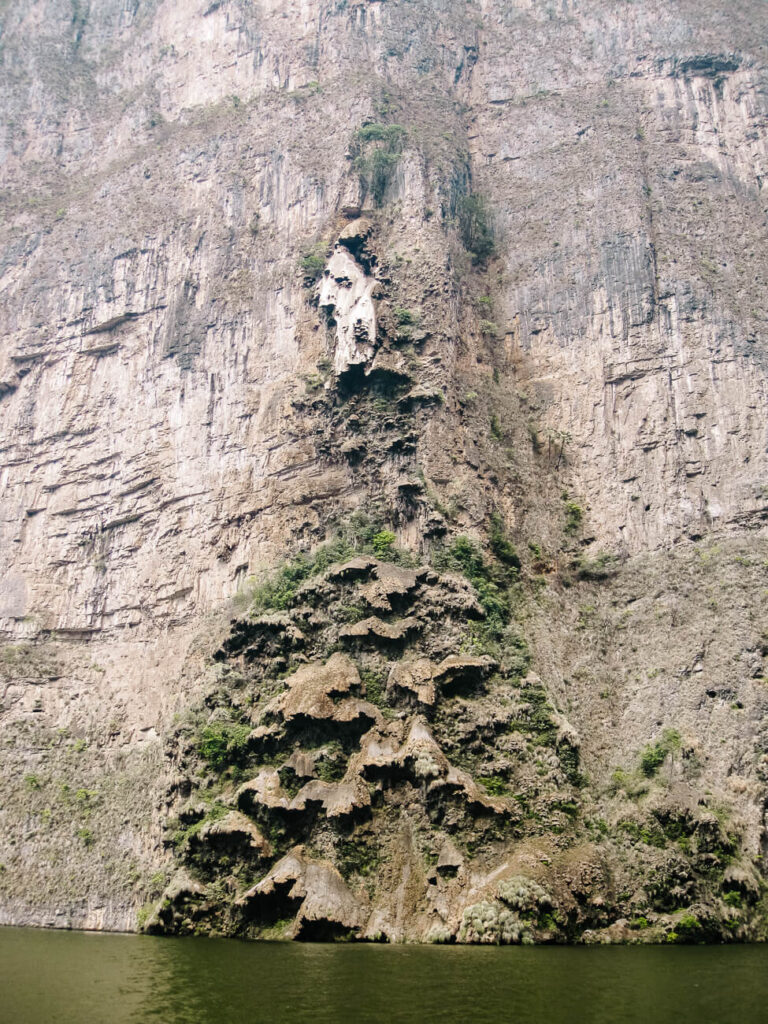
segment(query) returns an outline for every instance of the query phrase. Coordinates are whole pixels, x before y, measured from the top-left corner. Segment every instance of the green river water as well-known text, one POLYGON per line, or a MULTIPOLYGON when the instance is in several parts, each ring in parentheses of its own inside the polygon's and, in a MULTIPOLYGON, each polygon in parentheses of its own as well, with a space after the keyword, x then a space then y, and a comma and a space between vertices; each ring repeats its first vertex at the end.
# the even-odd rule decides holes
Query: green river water
POLYGON ((766 1024, 768 1020, 768 946, 694 947, 399 947, 352 945, 249 944, 226 940, 176 939, 0 928, 0 1021, 6 1024, 317 1024, 504 1024, 766 1024))

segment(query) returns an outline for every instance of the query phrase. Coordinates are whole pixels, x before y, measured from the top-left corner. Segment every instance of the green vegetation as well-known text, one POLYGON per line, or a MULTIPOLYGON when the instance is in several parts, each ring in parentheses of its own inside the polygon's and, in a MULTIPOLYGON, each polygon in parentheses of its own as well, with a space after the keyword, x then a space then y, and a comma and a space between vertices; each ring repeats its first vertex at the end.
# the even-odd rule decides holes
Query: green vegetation
POLYGON ((486 319, 481 319, 479 325, 481 333, 485 336, 493 338, 498 338, 500 333, 498 325, 494 322, 486 319))
POLYGON ((666 844, 666 839, 663 833, 655 823, 651 824, 645 823, 642 824, 630 819, 624 819, 617 824, 618 831, 624 833, 634 842, 640 842, 646 845, 659 848, 663 848, 666 844))
POLYGON ((582 528, 584 517, 584 509, 577 503, 571 500, 566 492, 562 495, 565 506, 565 533, 569 535, 575 534, 582 528))
POLYGON ((581 580, 596 581, 602 581, 616 574, 618 570, 618 559, 613 555, 606 553, 602 553, 593 559, 580 558, 576 563, 576 574, 581 580))
POLYGON ((702 926, 699 920, 693 914, 684 914, 675 925, 675 931, 669 934, 666 941, 672 941, 690 943, 702 940, 702 926), (676 935, 673 940, 671 935, 676 935))
POLYGON ((24 782, 28 789, 33 790, 41 790, 41 783, 37 775, 33 774, 29 774, 24 777, 24 782))
POLYGON ((680 734, 675 730, 669 729, 664 732, 659 742, 646 746, 641 755, 640 770, 646 778, 654 777, 663 764, 668 755, 680 747, 680 734))
POLYGON ((382 709, 388 708, 388 702, 386 697, 385 682, 383 673, 368 669, 360 669, 360 676, 365 686, 365 692, 366 700, 382 709))
POLYGON ((355 875, 366 877, 374 873, 379 868, 380 858, 378 850, 373 846, 372 842, 361 837, 342 840, 338 845, 338 866, 341 873, 345 878, 355 875))
POLYGON ((252 591, 251 608, 253 612, 286 610, 291 606, 301 585, 311 578, 325 571, 334 565, 358 554, 370 554, 382 560, 408 566, 414 565, 414 556, 394 546, 396 537, 392 531, 383 528, 363 513, 355 513, 340 527, 338 536, 332 541, 320 547, 313 554, 301 553, 285 564, 271 577, 252 591))
POLYGON ((323 748, 321 758, 316 762, 315 770, 318 778, 322 781, 330 783, 340 781, 346 772, 347 758, 341 745, 338 741, 332 741, 323 748))
POLYGON ((507 536, 502 518, 498 513, 493 512, 490 519, 489 546, 495 557, 506 566, 518 574, 521 569, 521 562, 516 549, 507 536))
POLYGON ((557 729, 552 718, 553 709, 544 690, 541 686, 529 686, 523 690, 521 697, 524 702, 520 709, 518 716, 511 721, 509 727, 510 731, 528 734, 534 734, 533 742, 539 746, 554 746, 557 738, 557 729))
POLYGON ((451 544, 450 548, 437 553, 433 561, 438 570, 458 572, 466 577, 478 593, 478 598, 486 614, 486 624, 498 638, 509 622, 510 614, 510 600, 507 588, 510 581, 505 570, 490 564, 484 557, 478 545, 465 536, 460 536, 451 544))
POLYGON ((315 243, 309 248, 304 250, 299 260, 299 268, 303 271, 306 281, 313 282, 321 276, 325 267, 327 255, 327 247, 323 240, 315 243))
POLYGON ((214 771, 221 772, 229 765, 241 763, 247 753, 247 743, 251 728, 247 724, 216 721, 207 725, 202 729, 196 745, 198 753, 214 771))
POLYGON ((503 440, 503 434, 501 424, 499 418, 496 414, 492 414, 490 420, 490 432, 494 440, 499 441, 503 440))
POLYGON ((557 753, 562 771, 569 782, 574 786, 578 788, 583 787, 587 781, 580 769, 580 756, 578 748, 567 742, 562 742, 558 747, 557 753))
POLYGON ((396 539, 396 535, 392 532, 388 530, 382 530, 375 534, 372 539, 371 544, 373 549, 373 553, 379 558, 386 558, 396 539))
POLYGON ((337 613, 338 617, 342 622, 349 623, 355 623, 360 621, 366 617, 366 611, 361 605, 353 604, 341 604, 338 609, 337 613))
POLYGON ((474 263, 483 264, 495 254, 496 249, 493 229, 490 216, 484 198, 478 195, 462 196, 456 206, 456 219, 460 237, 465 249, 472 257, 474 263))
POLYGON ((506 781, 497 774, 492 776, 480 776, 477 780, 491 796, 501 796, 506 795, 509 791, 506 781))
POLYGON ((215 802, 210 807, 197 821, 179 823, 175 831, 171 834, 170 841, 177 850, 188 847, 190 840, 201 831, 203 827, 211 822, 221 819, 228 813, 228 808, 219 802, 215 802))
POLYGON ((402 327, 408 327, 417 326, 419 322, 419 315, 408 309, 400 307, 396 307, 393 312, 398 325, 402 327))
POLYGON ((366 194, 371 194, 376 206, 382 207, 386 192, 401 156, 407 133, 402 125, 375 122, 363 125, 356 133, 353 146, 354 156, 353 165, 359 176, 362 190, 366 194))
POLYGON ((83 842, 84 846, 88 847, 92 846, 95 840, 94 835, 91 829, 86 827, 81 827, 77 832, 78 838, 83 842))

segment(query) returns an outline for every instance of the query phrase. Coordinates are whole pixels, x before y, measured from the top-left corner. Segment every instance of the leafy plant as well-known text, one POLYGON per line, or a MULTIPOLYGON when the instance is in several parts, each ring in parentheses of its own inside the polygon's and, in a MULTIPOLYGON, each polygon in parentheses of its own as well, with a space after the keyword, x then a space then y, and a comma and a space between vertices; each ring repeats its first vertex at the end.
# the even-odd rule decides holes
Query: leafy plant
POLYGON ((405 129, 402 125, 374 122, 362 126, 356 133, 354 147, 355 153, 353 165, 359 176, 363 194, 371 193, 376 206, 381 206, 394 171, 399 161, 407 134, 405 129))
POLYGON ((510 613, 510 599, 506 587, 506 574, 486 561, 478 545, 465 536, 459 536, 446 551, 437 552, 433 560, 436 568, 458 572, 465 576, 477 591, 479 601, 486 614, 485 626, 490 627, 492 635, 498 639, 509 621, 510 613))
POLYGON ((483 786, 490 795, 497 796, 502 796, 509 792, 508 787, 504 779, 496 775, 491 776, 480 776, 477 781, 483 786))
POLYGON ((86 847, 92 846, 95 840, 94 835, 91 829, 86 827, 81 827, 77 832, 78 837, 86 847))
POLYGON ((402 327, 409 326, 415 326, 418 324, 419 320, 418 314, 406 308, 401 307, 397 307, 393 310, 398 325, 402 327))
POLYGON ((580 579, 592 581, 601 581, 610 578, 618 571, 618 559, 613 555, 606 553, 602 553, 592 560, 584 558, 578 560, 576 564, 576 573, 580 579))
POLYGON ((362 669, 360 672, 361 679, 365 686, 366 699, 371 703, 381 708, 385 708, 389 705, 386 698, 385 683, 382 674, 378 672, 368 669, 362 669))
POLYGON ((410 552, 394 547, 395 536, 391 531, 383 529, 363 512, 354 513, 339 528, 339 534, 334 540, 320 547, 312 554, 300 553, 286 563, 264 582, 253 589, 251 596, 251 611, 258 612, 271 610, 282 611, 291 607, 299 589, 304 582, 356 554, 373 554, 384 560, 407 566, 413 566, 416 560, 410 552))
POLYGON ((323 782, 336 782, 341 780, 346 772, 347 760, 342 747, 338 741, 332 741, 322 750, 322 754, 316 763, 315 770, 317 777, 323 782))
POLYGON ((312 282, 318 279, 322 274, 325 268, 326 260, 327 247, 324 242, 320 241, 315 243, 309 248, 304 250, 299 260, 299 267, 303 272, 306 280, 312 282))
POLYGON ((484 264, 496 251, 494 234, 489 213, 485 201, 481 195, 467 195, 458 200, 456 211, 456 217, 459 233, 464 247, 471 255, 475 263, 484 264))
POLYGON ((566 493, 563 497, 565 504, 565 533, 571 535, 577 533, 580 529, 583 523, 584 517, 584 510, 579 504, 569 499, 566 493))
POLYGON ((372 539, 372 545, 374 554, 378 557, 385 557, 396 540, 395 534, 388 530, 382 530, 375 534, 372 539))
POLYGON ((502 518, 498 513, 491 513, 490 522, 489 546, 496 558, 515 573, 519 573, 522 565, 516 549, 507 536, 502 518))
POLYGON ((357 875, 364 877, 374 874, 380 863, 380 856, 378 850, 368 841, 361 837, 341 841, 338 848, 338 864, 341 874, 346 877, 357 875))
POLYGON ((221 772, 229 765, 242 761, 247 752, 247 743, 251 729, 247 724, 216 721, 207 725, 202 730, 197 742, 197 750, 199 754, 214 771, 221 772))
POLYGON ((645 778, 651 778, 656 775, 669 754, 680 747, 680 736, 678 732, 670 729, 664 732, 660 741, 645 747, 641 755, 640 764, 640 769, 645 778))

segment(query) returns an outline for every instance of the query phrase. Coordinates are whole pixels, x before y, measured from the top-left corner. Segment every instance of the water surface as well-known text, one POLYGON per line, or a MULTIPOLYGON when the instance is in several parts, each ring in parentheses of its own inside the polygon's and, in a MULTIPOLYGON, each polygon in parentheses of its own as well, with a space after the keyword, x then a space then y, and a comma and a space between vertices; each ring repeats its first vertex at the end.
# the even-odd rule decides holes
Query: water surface
POLYGON ((525 947, 440 947, 271 944, 242 943, 229 940, 177 939, 0 928, 0 1021, 6 1024, 433 1024, 701 1024, 764 1024, 768 1019, 768 947, 609 947, 605 948, 525 947))

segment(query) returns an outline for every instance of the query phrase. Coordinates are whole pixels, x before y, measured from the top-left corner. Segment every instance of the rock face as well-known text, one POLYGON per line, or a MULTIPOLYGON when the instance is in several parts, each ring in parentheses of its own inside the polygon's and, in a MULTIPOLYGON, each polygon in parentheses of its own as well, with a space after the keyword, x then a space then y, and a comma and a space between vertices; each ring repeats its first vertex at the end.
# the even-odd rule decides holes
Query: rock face
POLYGON ((767 801, 768 293, 764 279, 768 121, 765 5, 756 0, 611 3, 606 0, 356 3, 10 0, 0 6, 0 311, 0 778, 0 922, 265 934, 291 913, 291 936, 492 940, 760 937, 767 801))

